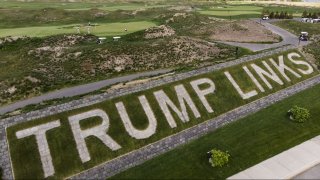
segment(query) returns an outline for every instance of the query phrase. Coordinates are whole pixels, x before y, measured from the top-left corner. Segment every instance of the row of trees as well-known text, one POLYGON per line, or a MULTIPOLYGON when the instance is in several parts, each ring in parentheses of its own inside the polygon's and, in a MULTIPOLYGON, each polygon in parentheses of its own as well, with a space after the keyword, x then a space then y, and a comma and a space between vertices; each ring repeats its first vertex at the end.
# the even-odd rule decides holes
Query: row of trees
POLYGON ((318 12, 312 12, 314 13, 308 12, 305 10, 302 15, 302 18, 311 18, 316 19, 320 17, 320 12, 316 13, 318 12))
POLYGON ((265 15, 269 16, 270 19, 291 19, 293 18, 293 14, 291 13, 286 12, 288 11, 283 12, 285 11, 281 11, 280 14, 277 10, 277 12, 269 12, 268 10, 264 10, 263 12, 262 10, 262 17, 267 16, 265 15))

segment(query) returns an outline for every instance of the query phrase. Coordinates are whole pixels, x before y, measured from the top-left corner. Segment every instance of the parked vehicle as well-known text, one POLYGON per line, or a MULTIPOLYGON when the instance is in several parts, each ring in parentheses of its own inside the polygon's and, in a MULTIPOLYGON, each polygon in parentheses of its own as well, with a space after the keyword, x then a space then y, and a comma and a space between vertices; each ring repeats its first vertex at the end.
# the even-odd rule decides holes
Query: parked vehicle
POLYGON ((262 18, 262 20, 269 20, 269 16, 268 15, 264 15, 262 18))
POLYGON ((304 41, 308 41, 308 33, 306 32, 301 32, 300 37, 299 35, 299 40, 304 41))

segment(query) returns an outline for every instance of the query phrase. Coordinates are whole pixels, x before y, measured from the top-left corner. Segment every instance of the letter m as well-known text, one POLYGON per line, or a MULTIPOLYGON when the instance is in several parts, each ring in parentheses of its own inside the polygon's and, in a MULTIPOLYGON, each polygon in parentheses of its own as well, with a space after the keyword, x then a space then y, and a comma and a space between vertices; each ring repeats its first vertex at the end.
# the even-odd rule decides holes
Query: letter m
POLYGON ((201 116, 190 96, 183 85, 178 85, 174 87, 174 88, 176 92, 180 108, 177 107, 167 95, 163 90, 158 91, 154 92, 154 95, 158 103, 168 122, 171 128, 175 128, 177 125, 169 108, 170 107, 172 111, 176 113, 180 120, 185 123, 189 121, 190 119, 187 110, 187 105, 188 105, 196 118, 202 117, 201 116))

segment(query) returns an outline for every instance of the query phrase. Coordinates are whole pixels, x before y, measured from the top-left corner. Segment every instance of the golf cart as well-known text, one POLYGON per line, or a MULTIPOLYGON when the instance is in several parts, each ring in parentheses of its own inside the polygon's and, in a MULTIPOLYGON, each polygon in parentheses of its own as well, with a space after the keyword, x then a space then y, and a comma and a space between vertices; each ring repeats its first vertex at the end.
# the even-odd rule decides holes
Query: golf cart
POLYGON ((299 35, 299 40, 304 41, 308 41, 308 33, 306 32, 301 32, 300 37, 299 35))
POLYGON ((262 18, 262 20, 269 20, 269 16, 268 15, 264 15, 262 18))

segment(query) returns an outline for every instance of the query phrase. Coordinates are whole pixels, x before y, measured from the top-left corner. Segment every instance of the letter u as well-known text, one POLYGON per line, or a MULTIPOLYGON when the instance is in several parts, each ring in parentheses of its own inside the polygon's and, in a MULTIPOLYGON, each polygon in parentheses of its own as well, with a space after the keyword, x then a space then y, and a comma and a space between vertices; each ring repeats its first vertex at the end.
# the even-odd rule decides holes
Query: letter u
POLYGON ((144 139, 148 138, 153 135, 156 131, 157 123, 157 121, 153 112, 148 101, 144 95, 143 96, 139 96, 138 98, 142 106, 144 111, 147 116, 149 124, 147 128, 143 130, 136 129, 133 125, 129 117, 123 102, 120 102, 116 103, 116 107, 123 123, 125 128, 129 135, 137 139, 144 139))

